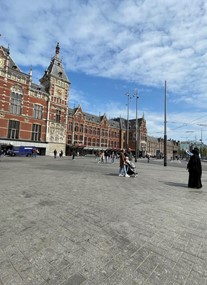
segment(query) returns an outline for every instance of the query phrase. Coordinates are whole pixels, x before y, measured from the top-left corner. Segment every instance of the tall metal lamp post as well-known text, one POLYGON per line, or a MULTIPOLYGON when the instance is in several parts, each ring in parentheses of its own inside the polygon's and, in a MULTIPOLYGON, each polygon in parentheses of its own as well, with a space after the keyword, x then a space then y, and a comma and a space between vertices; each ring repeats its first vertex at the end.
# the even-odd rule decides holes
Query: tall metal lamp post
POLYGON ((167 135, 166 120, 166 79, 165 81, 165 88, 164 103, 164 166, 167 166, 167 135))
POLYGON ((136 99, 136 127, 134 128, 136 128, 135 132, 136 130, 135 137, 135 162, 137 162, 137 158, 138 146, 138 97, 139 99, 138 95, 138 91, 136 90, 135 89, 134 96, 136 99))
POLYGON ((126 147, 128 150, 129 146, 129 107, 131 96, 130 98, 130 93, 129 92, 125 94, 128 98, 127 109, 127 130, 126 143, 126 147))

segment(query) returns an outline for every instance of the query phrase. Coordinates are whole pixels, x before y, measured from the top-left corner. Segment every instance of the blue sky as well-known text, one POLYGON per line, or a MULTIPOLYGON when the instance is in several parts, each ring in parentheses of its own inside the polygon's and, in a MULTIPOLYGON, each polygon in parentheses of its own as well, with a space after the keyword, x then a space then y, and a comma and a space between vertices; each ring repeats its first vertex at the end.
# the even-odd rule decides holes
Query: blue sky
POLYGON ((69 103, 70 107, 81 105, 84 111, 98 115, 105 113, 110 118, 121 116, 127 118, 127 91, 132 95, 129 107, 129 118, 135 118, 136 106, 136 101, 133 96, 134 90, 138 89, 138 117, 145 116, 147 123, 148 134, 157 137, 163 137, 164 127, 164 85, 166 79, 167 85, 167 138, 179 140, 202 140, 207 144, 207 2, 202 0, 193 0, 189 1, 179 0, 112 0, 57 0, 44 1, 20 0, 0 0, 1 11, 0 16, 0 44, 10 48, 11 56, 22 71, 28 73, 31 65, 33 69, 33 81, 37 82, 42 76, 55 52, 56 43, 60 42, 60 53, 66 71, 71 82, 70 99, 69 103))

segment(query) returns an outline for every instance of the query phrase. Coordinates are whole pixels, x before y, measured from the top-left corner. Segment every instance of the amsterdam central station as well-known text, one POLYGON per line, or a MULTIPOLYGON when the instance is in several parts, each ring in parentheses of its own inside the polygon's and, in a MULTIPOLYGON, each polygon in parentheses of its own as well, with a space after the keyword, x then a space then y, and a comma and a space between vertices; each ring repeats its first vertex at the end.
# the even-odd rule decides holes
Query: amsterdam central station
MULTIPOLYGON (((39 80, 39 85, 33 82, 33 75, 31 69, 28 74, 21 71, 10 55, 10 50, 0 45, 0 144, 3 146, 10 145, 15 147, 26 146, 34 147, 38 149, 40 155, 53 155, 54 149, 58 152, 62 150, 65 155, 70 155, 72 150, 79 151, 80 154, 93 153, 98 150, 110 150, 116 152, 123 148, 130 147, 133 153, 137 149, 139 156, 143 157, 148 153, 153 156, 158 156, 163 154, 164 144, 163 138, 157 138, 148 136, 146 122, 144 115, 140 118, 127 120, 122 118, 107 119, 107 114, 103 114, 99 116, 84 112, 81 106, 72 109, 67 106, 70 99, 70 87, 71 83, 65 71, 64 66, 60 57, 60 47, 58 42, 55 50, 47 69, 39 80)), ((172 157, 176 156, 178 151, 179 143, 173 140, 167 141, 167 156, 172 157)))

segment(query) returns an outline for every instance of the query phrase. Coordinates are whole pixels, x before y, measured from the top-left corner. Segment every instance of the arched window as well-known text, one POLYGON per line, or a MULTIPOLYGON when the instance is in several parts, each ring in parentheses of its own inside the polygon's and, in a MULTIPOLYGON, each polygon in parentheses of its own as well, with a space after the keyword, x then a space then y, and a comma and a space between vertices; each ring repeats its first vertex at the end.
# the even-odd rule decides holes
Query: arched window
POLYGON ((21 114, 21 109, 23 94, 22 88, 21 88, 18 86, 13 86, 11 90, 10 99, 10 113, 16 114, 19 115, 21 114))

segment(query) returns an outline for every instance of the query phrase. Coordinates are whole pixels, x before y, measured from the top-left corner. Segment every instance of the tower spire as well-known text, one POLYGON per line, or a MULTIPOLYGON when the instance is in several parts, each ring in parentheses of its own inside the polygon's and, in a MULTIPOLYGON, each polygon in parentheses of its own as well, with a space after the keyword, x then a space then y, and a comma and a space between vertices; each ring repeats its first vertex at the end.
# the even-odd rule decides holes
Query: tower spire
POLYGON ((59 42, 57 42, 56 49, 56 55, 59 55, 60 47, 59 46, 59 42))

